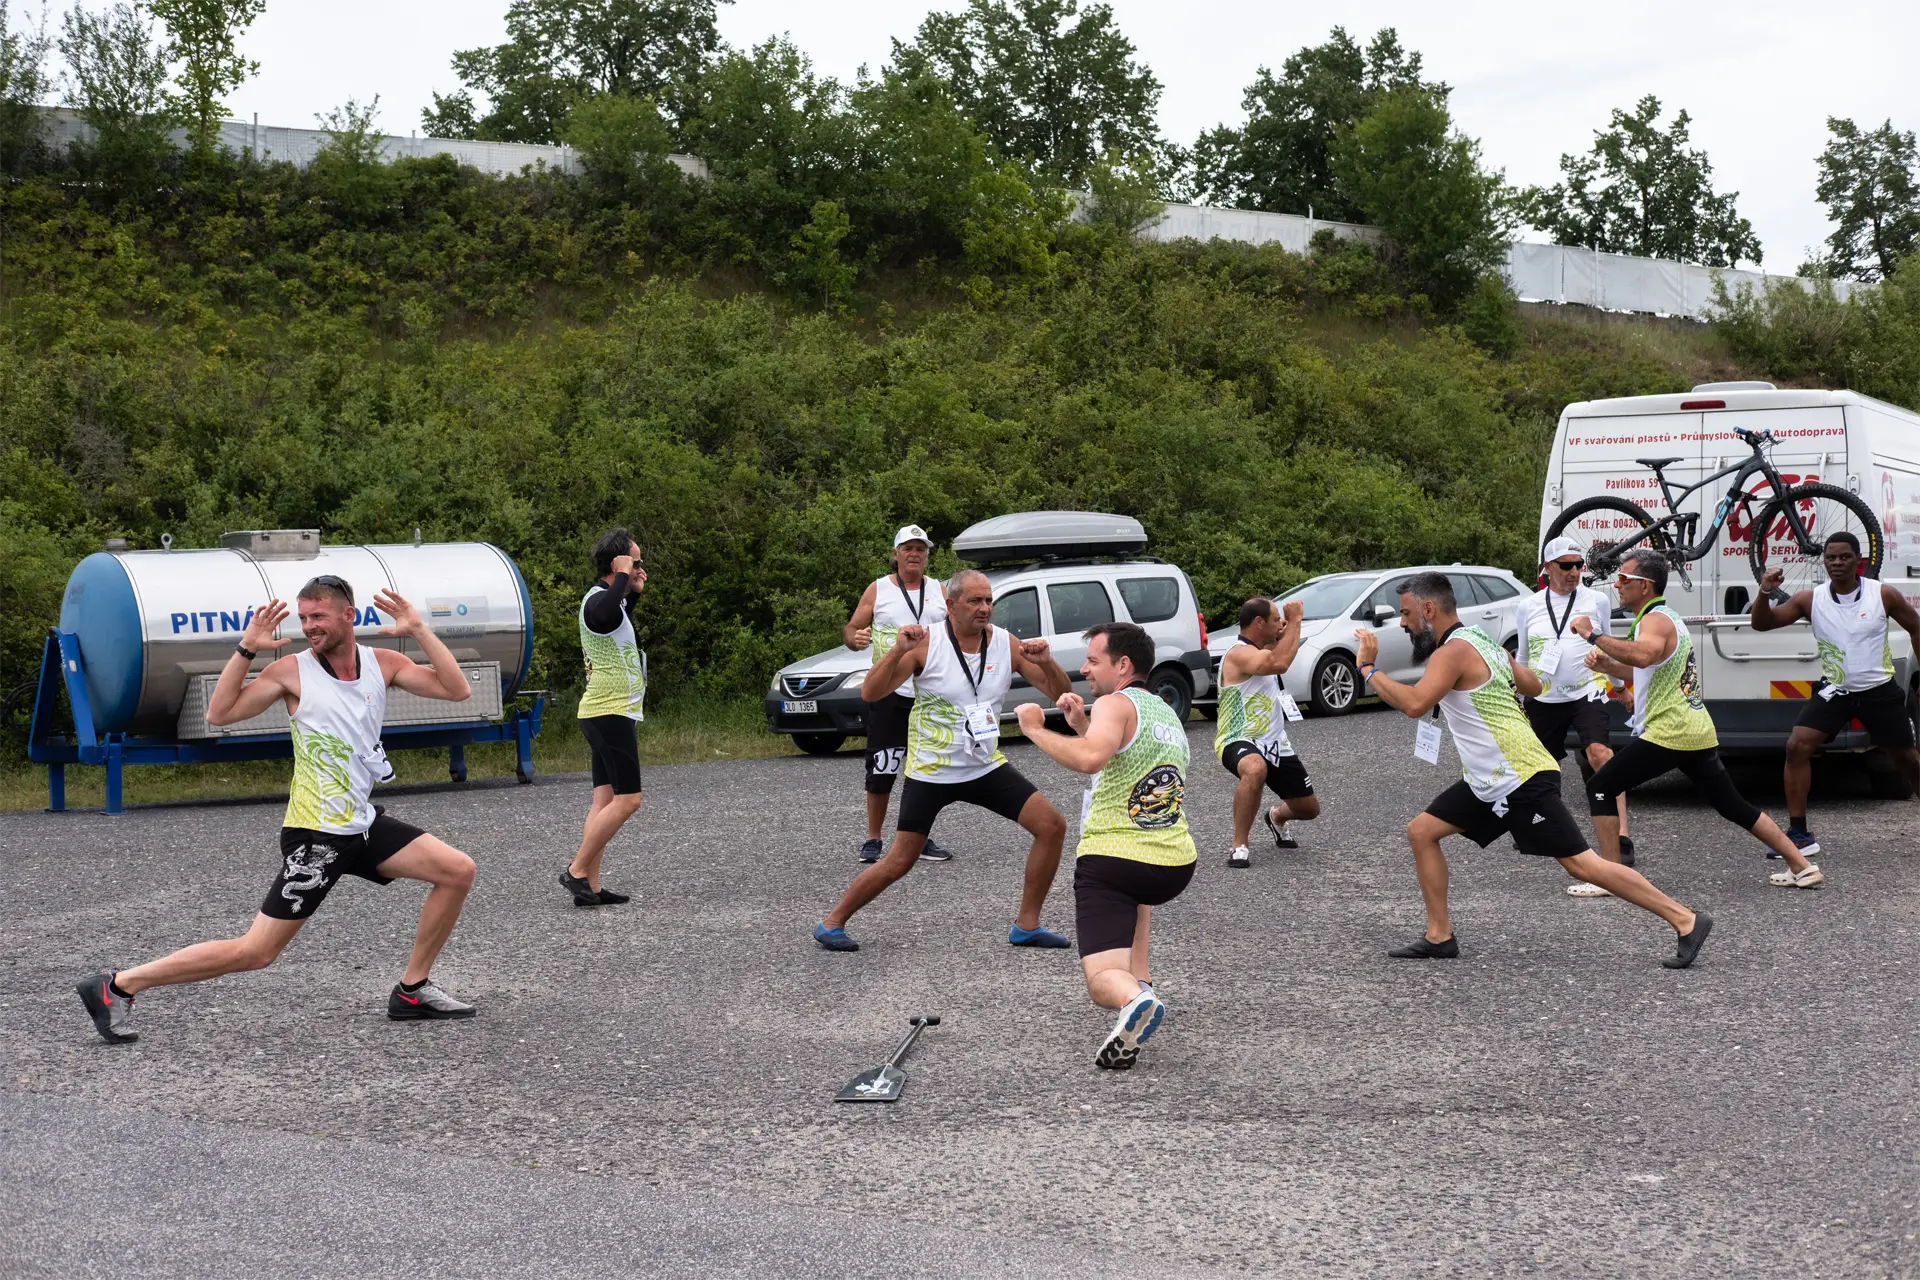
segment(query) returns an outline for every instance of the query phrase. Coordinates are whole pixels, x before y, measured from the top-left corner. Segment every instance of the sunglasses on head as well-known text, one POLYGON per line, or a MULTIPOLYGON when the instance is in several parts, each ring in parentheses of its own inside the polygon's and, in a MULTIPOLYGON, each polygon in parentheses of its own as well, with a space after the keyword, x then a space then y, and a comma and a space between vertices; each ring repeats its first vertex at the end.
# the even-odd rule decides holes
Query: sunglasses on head
POLYGON ((1555 567, 1564 571, 1578 570, 1584 568, 1586 563, 1582 558, 1573 560, 1562 560, 1553 562, 1555 567))
POLYGON ((314 577, 302 588, 302 594, 315 587, 337 591, 343 594, 349 604, 354 604, 354 596, 352 586, 339 576, 328 574, 314 577))

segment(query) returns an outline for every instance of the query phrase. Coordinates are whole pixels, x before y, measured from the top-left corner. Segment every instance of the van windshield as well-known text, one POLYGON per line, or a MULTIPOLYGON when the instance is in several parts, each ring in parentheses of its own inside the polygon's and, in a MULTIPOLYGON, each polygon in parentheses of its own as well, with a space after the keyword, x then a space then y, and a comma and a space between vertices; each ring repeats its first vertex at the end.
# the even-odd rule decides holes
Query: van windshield
POLYGON ((1303 621, 1323 620, 1337 616, 1349 608, 1363 586, 1372 581, 1376 575, 1371 572, 1333 575, 1314 579, 1277 597, 1279 601, 1301 600, 1303 608, 1303 621))

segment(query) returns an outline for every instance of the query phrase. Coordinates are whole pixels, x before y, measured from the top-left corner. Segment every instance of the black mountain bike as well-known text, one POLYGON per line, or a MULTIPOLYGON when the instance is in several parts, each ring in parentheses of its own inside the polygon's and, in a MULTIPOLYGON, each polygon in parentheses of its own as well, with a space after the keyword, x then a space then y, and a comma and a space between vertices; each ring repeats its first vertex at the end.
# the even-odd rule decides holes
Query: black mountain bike
POLYGON ((1649 548, 1663 552, 1673 561, 1683 582, 1691 585, 1686 566, 1710 554, 1723 528, 1738 513, 1748 519, 1749 560, 1756 583, 1771 565, 1786 571, 1785 592, 1807 589, 1826 578, 1821 556, 1828 536, 1845 529, 1859 538, 1865 574, 1878 578, 1885 544, 1880 523, 1863 498, 1839 486, 1816 482, 1786 486, 1764 450, 1777 443, 1771 433, 1735 428, 1733 433, 1750 446, 1753 455, 1677 492, 1662 470, 1682 458, 1635 459, 1656 474, 1670 512, 1659 519, 1634 502, 1616 496, 1599 496, 1575 502, 1548 527, 1547 540, 1569 533, 1588 545, 1588 572, 1596 579, 1610 578, 1635 551, 1649 548), (1734 477, 1702 538, 1695 541, 1701 514, 1678 509, 1690 495, 1727 476, 1734 477), (1747 482, 1755 474, 1762 475, 1770 488, 1748 493, 1747 482), (1751 508, 1760 503, 1757 519, 1751 508))

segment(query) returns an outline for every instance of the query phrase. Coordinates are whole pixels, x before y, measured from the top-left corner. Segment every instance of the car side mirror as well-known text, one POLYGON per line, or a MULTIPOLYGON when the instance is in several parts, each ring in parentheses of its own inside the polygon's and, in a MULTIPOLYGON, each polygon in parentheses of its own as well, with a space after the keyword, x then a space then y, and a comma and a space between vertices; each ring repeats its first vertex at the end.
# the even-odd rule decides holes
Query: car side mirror
POLYGON ((1399 611, 1390 605, 1382 604, 1377 604, 1372 607, 1373 622, 1376 627, 1384 626, 1398 618, 1399 611))

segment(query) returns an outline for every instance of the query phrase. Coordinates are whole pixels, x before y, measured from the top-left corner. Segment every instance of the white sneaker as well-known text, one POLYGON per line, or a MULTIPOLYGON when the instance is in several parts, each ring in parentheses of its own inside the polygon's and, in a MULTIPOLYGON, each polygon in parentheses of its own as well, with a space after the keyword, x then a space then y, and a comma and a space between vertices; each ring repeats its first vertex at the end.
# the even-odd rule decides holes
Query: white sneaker
POLYGON ((1121 1010, 1114 1027, 1096 1055, 1095 1064, 1100 1068, 1114 1070, 1130 1070, 1134 1064, 1140 1049, 1157 1029, 1167 1009, 1150 988, 1141 992, 1121 1010))
POLYGON ((1597 885, 1582 881, 1574 883, 1567 888, 1566 893, 1570 896, 1582 898, 1592 898, 1613 896, 1610 891, 1597 885))
POLYGON ((1824 885, 1825 877, 1819 866, 1810 863, 1805 871, 1797 873, 1789 869, 1774 873, 1769 878, 1769 884, 1778 887, 1791 887, 1803 889, 1818 889, 1824 885))
POLYGON ((1250 869, 1251 859, 1250 849, 1244 845, 1233 847, 1230 851, 1226 864, 1231 868, 1240 869, 1250 869))

